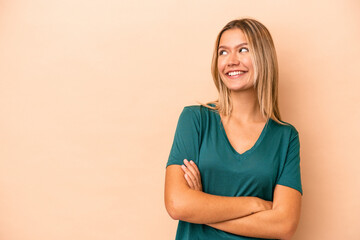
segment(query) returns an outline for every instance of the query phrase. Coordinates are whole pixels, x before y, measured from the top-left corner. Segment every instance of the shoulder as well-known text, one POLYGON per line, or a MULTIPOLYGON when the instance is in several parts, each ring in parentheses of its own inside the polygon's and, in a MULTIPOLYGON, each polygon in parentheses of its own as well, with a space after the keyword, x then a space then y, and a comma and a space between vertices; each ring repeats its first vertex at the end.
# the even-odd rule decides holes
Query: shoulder
POLYGON ((185 106, 183 110, 183 111, 195 113, 199 113, 200 111, 200 107, 202 106, 198 105, 187 105, 189 106, 185 106))
POLYGON ((185 106, 182 111, 179 118, 179 124, 189 126, 189 124, 194 124, 199 125, 200 121, 200 106, 195 105, 191 105, 189 106, 185 106))
POLYGON ((200 110, 199 106, 195 105, 188 105, 190 106, 185 106, 182 111, 180 117, 181 118, 200 119, 200 110))
POLYGON ((182 114, 191 115, 196 116, 194 117, 200 118, 202 114, 208 113, 213 110, 210 109, 205 106, 201 105, 189 105, 184 107, 182 114))
POLYGON ((299 134, 295 126, 289 123, 284 121, 280 121, 281 123, 276 122, 275 120, 271 119, 272 124, 272 128, 276 131, 282 134, 289 136, 290 138, 294 138, 298 136, 299 134))
POLYGON ((191 123, 196 124, 199 128, 204 129, 208 127, 210 123, 215 123, 217 120, 216 115, 216 111, 205 106, 201 105, 190 105, 184 107, 182 112, 180 116, 180 120, 183 122, 191 123))

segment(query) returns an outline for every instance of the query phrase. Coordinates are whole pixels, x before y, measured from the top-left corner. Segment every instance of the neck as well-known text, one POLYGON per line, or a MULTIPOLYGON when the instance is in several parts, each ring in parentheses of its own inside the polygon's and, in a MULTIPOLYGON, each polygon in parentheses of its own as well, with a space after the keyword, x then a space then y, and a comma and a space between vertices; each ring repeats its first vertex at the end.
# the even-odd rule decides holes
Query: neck
POLYGON ((233 118, 235 120, 245 123, 253 122, 266 121, 260 112, 260 107, 258 102, 256 90, 252 88, 251 88, 245 91, 235 92, 231 92, 230 96, 232 100, 232 112, 229 118, 233 118))

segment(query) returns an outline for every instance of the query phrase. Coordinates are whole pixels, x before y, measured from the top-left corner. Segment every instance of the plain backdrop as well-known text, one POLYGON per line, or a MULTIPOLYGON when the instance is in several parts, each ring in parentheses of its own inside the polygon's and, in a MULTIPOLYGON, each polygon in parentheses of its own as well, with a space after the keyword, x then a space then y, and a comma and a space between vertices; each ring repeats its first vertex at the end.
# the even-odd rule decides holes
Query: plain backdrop
POLYGON ((285 0, 272 1, 154 0, 150 1, 76 0, 0 0, 0 240, 61 240, 174 239, 177 223, 169 217, 163 204, 165 168, 179 115, 184 106, 217 99, 217 93, 210 74, 211 57, 216 36, 222 27, 232 19, 251 16, 266 25, 272 34, 277 50, 280 69, 279 102, 283 119, 293 124, 299 132, 301 147, 301 168, 304 193, 301 218, 294 240, 342 239, 355 240, 360 239, 360 157, 359 150, 360 128, 359 94, 360 86, 359 60, 360 52, 360 2, 356 0, 289 1, 285 0))

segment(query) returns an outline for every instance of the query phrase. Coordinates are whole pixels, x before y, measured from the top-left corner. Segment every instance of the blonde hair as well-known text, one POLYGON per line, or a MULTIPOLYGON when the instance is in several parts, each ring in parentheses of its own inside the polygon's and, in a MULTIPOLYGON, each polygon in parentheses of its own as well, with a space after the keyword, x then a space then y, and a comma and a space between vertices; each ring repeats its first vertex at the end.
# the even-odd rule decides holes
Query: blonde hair
POLYGON ((274 44, 270 33, 265 26, 256 20, 248 18, 241 18, 243 19, 234 20, 225 25, 216 38, 212 61, 211 70, 214 82, 219 94, 218 100, 207 103, 202 105, 214 110, 215 110, 224 115, 230 115, 232 111, 232 104, 230 96, 230 91, 226 86, 221 79, 217 65, 218 61, 218 50, 221 37, 224 32, 230 29, 240 29, 244 34, 248 42, 254 69, 254 87, 257 91, 258 101, 260 108, 261 114, 267 119, 271 118, 282 125, 278 104, 278 64, 274 44), (214 104, 215 106, 211 106, 208 104, 214 104))

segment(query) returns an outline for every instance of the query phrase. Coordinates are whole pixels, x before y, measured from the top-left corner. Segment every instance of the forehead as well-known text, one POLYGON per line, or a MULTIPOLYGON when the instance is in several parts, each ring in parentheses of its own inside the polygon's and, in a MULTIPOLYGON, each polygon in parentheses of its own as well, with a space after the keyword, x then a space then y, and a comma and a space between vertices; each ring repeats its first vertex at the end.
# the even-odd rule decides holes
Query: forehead
POLYGON ((219 46, 227 46, 229 47, 238 45, 242 43, 247 43, 247 40, 245 35, 242 30, 241 30, 237 28, 233 28, 235 29, 230 29, 225 31, 222 35, 219 42, 219 46))

